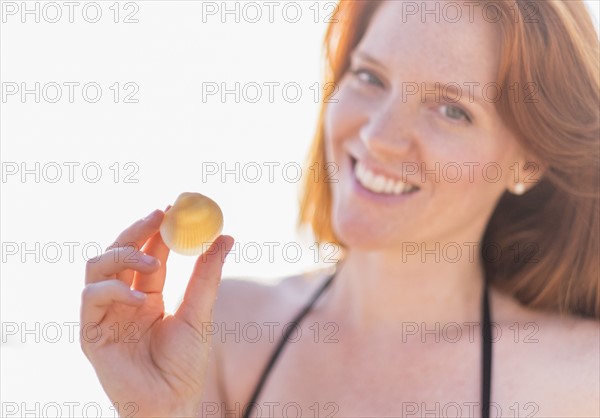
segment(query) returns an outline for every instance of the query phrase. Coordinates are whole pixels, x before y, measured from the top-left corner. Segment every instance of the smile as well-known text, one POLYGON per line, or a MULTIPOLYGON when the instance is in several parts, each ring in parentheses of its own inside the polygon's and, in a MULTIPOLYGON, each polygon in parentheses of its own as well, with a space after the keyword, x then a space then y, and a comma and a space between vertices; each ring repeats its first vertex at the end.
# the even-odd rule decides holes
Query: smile
POLYGON ((354 171, 356 178, 362 187, 374 193, 389 195, 396 195, 409 194, 419 190, 419 188, 406 182, 401 179, 395 179, 380 174, 376 174, 367 168, 360 161, 355 161, 354 167, 354 171))

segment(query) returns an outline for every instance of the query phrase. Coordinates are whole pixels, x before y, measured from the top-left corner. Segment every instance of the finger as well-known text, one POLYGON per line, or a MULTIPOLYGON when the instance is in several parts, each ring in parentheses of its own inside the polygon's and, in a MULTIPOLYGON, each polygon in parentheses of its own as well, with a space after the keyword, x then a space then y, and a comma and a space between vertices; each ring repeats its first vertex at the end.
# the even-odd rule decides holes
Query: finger
MULTIPOLYGON (((151 255, 147 255, 133 247, 118 247, 110 250, 97 257, 88 260, 86 264, 85 283, 90 284, 117 278, 117 274, 126 270, 130 270, 139 271, 143 273, 151 273, 159 269, 160 265, 160 261, 151 255)), ((129 287, 132 283, 126 279, 122 281, 129 287)))
POLYGON ((200 327, 202 323, 210 321, 213 307, 216 298, 218 287, 220 283, 222 269, 226 256, 234 244, 234 240, 231 236, 221 235, 214 242, 205 253, 198 257, 184 296, 184 298, 178 310, 176 315, 184 317, 187 322, 193 325, 196 324, 200 327))
POLYGON ((119 234, 115 242, 108 247, 107 250, 118 247, 133 246, 139 250, 147 240, 157 232, 163 219, 164 215, 162 211, 157 209, 147 216, 135 222, 119 234))
POLYGON ((144 293, 130 289, 129 286, 119 280, 114 279, 91 284, 87 285, 82 292, 81 317, 81 323, 82 327, 100 323, 104 317, 108 308, 115 303, 120 303, 131 306, 139 306, 143 304, 146 298, 144 293))
MULTIPOLYGON (((144 244, 156 231, 160 227, 164 214, 159 210, 155 210, 147 216, 135 222, 122 232, 117 238, 114 243, 109 246, 107 250, 118 247, 132 246, 139 250, 144 244)), ((134 278, 134 272, 130 270, 124 270, 118 273, 117 278, 122 281, 131 285, 134 278)))
POLYGON ((166 264, 170 251, 162 239, 160 233, 156 233, 146 244, 143 248, 142 251, 148 255, 152 256, 160 262, 160 267, 152 272, 145 272, 139 271, 135 274, 133 282, 133 288, 142 292, 149 293, 162 293, 164 286, 166 274, 166 264))

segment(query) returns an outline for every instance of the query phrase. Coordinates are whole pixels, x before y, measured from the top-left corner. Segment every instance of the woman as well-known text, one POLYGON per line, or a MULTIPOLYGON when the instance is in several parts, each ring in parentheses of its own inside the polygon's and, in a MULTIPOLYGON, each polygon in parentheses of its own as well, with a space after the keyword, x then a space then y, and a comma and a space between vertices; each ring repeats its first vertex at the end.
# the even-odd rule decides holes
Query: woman
POLYGON ((107 393, 123 415, 148 416, 318 416, 364 417, 433 416, 599 416, 599 378, 598 184, 598 39, 583 2, 427 2, 427 15, 424 3, 393 1, 343 1, 326 36, 327 82, 335 83, 324 103, 308 164, 319 163, 323 176, 306 178, 300 221, 311 225, 320 242, 336 242, 344 252, 336 267, 286 279, 274 287, 226 279, 219 288, 222 265, 234 239, 222 235, 196 264, 181 305, 174 315, 165 316, 162 295, 168 251, 157 232, 164 213, 158 210, 124 230, 105 254, 88 264, 82 302, 81 324, 98 323, 103 332, 99 342, 81 341, 107 393), (123 330, 133 327, 139 337, 128 343, 114 334, 115 323, 123 330), (238 338, 249 325, 261 331, 238 338), (298 326, 281 327, 296 319, 298 326))

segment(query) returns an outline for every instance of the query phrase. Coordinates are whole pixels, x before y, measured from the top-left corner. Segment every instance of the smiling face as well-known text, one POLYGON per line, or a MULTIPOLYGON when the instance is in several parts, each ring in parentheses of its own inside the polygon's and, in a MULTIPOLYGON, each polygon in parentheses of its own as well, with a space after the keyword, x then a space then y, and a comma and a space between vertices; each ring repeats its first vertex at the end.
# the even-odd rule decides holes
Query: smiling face
MULTIPOLYGON (((495 83, 499 61, 499 34, 494 25, 476 17, 472 23, 466 17, 455 23, 437 22, 430 16, 424 24, 418 15, 403 21, 401 0, 382 3, 375 13, 364 36, 352 53, 351 66, 339 83, 339 89, 328 106, 324 129, 327 161, 338 165, 337 182, 330 183, 333 206, 332 219, 334 231, 341 242, 349 248, 396 250, 405 242, 459 242, 479 240, 497 201, 505 190, 515 184, 516 162, 522 167, 522 152, 515 139, 502 123, 492 103, 497 92, 493 87, 483 88, 488 83, 495 83), (463 90, 459 98, 453 87, 463 90)), ((465 8, 462 16, 470 16, 465 8)))

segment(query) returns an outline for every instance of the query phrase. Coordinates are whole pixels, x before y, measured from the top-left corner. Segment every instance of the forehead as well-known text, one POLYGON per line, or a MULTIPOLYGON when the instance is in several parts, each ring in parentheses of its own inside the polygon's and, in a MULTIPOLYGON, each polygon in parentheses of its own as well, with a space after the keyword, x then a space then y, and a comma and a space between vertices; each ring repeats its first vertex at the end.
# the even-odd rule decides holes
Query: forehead
POLYGON ((454 10, 447 12, 447 16, 454 20, 457 8, 461 10, 461 18, 454 22, 444 18, 445 1, 431 1, 421 2, 393 0, 382 2, 372 18, 366 32, 357 49, 373 57, 408 81, 471 82, 495 82, 500 56, 500 38, 497 25, 485 20, 482 16, 481 8, 470 11, 459 2, 449 2, 454 4, 454 10), (425 13, 425 8, 429 11, 437 10, 440 12, 425 13))

